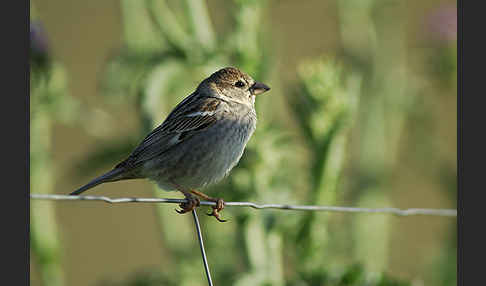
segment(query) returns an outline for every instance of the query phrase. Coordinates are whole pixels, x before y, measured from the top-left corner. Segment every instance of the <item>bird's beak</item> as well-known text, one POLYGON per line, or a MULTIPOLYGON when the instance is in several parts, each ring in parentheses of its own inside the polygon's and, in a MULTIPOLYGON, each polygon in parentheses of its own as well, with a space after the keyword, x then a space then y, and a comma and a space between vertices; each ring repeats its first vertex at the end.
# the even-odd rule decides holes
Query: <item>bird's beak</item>
POLYGON ((271 89, 270 88, 270 87, 260 82, 255 82, 250 88, 250 90, 251 94, 256 95, 262 94, 263 93, 271 89))

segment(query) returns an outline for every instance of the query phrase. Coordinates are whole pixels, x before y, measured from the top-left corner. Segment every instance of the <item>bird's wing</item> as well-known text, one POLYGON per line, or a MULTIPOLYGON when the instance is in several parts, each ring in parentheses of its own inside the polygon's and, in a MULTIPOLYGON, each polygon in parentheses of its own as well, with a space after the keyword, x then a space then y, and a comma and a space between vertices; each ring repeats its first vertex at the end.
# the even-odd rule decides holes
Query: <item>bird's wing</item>
POLYGON ((147 135, 144 139, 126 160, 117 165, 116 167, 125 167, 132 168, 165 152, 198 132, 207 128, 216 122, 218 114, 221 110, 221 99, 210 97, 200 97, 193 94, 180 103, 169 115, 164 122, 147 135))

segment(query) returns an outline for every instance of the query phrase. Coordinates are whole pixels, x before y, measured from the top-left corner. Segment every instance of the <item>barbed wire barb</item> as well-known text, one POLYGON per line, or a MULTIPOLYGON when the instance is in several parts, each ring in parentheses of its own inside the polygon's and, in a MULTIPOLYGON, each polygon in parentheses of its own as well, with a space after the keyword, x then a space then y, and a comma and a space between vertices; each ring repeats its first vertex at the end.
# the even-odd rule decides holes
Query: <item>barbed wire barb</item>
MULTIPOLYGON (((251 202, 225 202, 225 207, 249 207, 255 209, 272 209, 287 210, 310 211, 346 212, 359 213, 372 213, 391 214, 399 216, 425 215, 434 216, 457 217, 457 209, 440 209, 418 208, 401 209, 395 208, 363 208, 353 207, 331 206, 301 205, 279 204, 258 204, 251 202)), ((66 195, 44 194, 32 194, 29 196, 33 199, 50 200, 61 200, 80 201, 84 200, 93 201, 101 201, 112 204, 121 203, 174 203, 178 204, 188 202, 184 199, 158 198, 111 198, 103 196, 76 196, 66 195)), ((216 202, 204 201, 200 201, 200 205, 211 206, 215 206, 216 202)))

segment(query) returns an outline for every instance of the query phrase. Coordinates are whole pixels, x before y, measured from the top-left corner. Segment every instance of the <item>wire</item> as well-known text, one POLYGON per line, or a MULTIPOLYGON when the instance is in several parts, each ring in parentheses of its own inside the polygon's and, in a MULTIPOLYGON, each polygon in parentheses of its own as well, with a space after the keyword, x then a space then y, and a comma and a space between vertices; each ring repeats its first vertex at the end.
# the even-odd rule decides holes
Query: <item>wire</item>
POLYGON ((196 211, 196 209, 195 208, 192 212, 197 233, 201 252, 207 278, 209 286, 213 286, 212 280, 208 264, 204 246, 202 235, 199 222, 196 211))
MULTIPOLYGON (((399 216, 425 215, 432 216, 436 216, 457 217, 457 210, 453 209, 439 209, 417 208, 402 209, 394 208, 361 208, 353 207, 331 206, 300 205, 278 204, 258 204, 250 202, 225 202, 225 207, 249 207, 255 209, 271 209, 288 210, 311 211, 349 212, 358 213, 372 213, 391 214, 399 216)), ((29 196, 33 199, 50 200, 66 200, 77 201, 82 200, 97 201, 101 201, 112 204, 119 203, 174 203, 178 204, 188 202, 184 199, 156 198, 111 198, 103 196, 75 196, 65 195, 43 194, 32 194, 29 196)), ((204 201, 200 201, 200 205, 215 206, 216 202, 204 201)))

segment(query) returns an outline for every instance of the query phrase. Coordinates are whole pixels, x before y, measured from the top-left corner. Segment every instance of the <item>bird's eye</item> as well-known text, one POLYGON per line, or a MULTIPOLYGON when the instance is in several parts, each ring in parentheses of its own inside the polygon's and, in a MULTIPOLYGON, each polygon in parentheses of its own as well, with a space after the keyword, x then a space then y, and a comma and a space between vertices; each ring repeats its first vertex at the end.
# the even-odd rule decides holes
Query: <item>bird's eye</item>
POLYGON ((241 81, 237 81, 235 84, 235 86, 241 88, 245 86, 245 83, 241 81))

